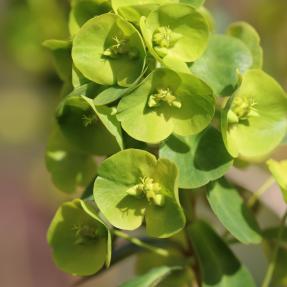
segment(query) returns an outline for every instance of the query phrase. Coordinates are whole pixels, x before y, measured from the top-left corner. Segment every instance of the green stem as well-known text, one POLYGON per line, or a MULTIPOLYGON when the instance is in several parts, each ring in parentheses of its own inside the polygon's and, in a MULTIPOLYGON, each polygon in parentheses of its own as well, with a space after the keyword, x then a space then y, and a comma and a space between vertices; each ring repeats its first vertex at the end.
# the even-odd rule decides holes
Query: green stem
POLYGON ((121 231, 117 230, 112 230, 112 233, 117 236, 126 240, 137 246, 150 251, 158 255, 165 257, 169 256, 169 252, 166 250, 162 248, 157 247, 144 242, 137 238, 131 236, 121 231))
POLYGON ((248 207, 251 208, 255 205, 255 204, 260 198, 274 183, 274 179, 273 177, 269 177, 257 191, 253 193, 253 194, 249 199, 247 203, 248 207))
POLYGON ((281 221, 280 227, 276 244, 271 260, 268 266, 267 271, 264 278, 262 285, 262 287, 269 287, 271 283, 272 279, 275 269, 280 246, 282 239, 283 233, 287 218, 287 209, 281 221))

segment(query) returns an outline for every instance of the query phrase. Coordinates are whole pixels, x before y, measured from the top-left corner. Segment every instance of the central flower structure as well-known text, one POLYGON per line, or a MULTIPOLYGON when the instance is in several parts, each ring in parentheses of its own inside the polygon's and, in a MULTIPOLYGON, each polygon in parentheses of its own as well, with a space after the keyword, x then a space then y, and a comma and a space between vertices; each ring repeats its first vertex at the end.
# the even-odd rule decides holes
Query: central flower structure
POLYGON ((173 235, 183 228, 185 224, 185 217, 178 198, 178 174, 177 167, 171 162, 165 159, 161 159, 157 160, 155 156, 145 151, 134 149, 126 149, 114 155, 103 161, 98 170, 98 176, 95 181, 94 188, 94 199, 100 211, 105 217, 114 227, 126 230, 134 230, 139 228, 145 220, 147 234, 154 237, 163 238, 169 237, 173 235))
POLYGON ((255 100, 251 97, 243 96, 237 96, 232 103, 231 108, 228 115, 228 119, 230 123, 237 123, 241 120, 247 120, 252 116, 257 116, 259 115, 256 108, 256 104, 255 100))
POLYGON ((76 225, 72 227, 73 231, 75 231, 75 244, 83 244, 92 243, 105 236, 105 230, 102 229, 98 226, 96 227, 92 225, 84 224, 82 225, 76 225))
POLYGON ((137 51, 129 46, 129 40, 124 38, 120 39, 118 36, 114 36, 113 38, 114 44, 110 47, 104 50, 103 55, 104 56, 112 59, 116 59, 121 56, 128 55, 129 58, 132 59, 136 59, 138 55, 137 51))
POLYGON ((166 103, 170 106, 176 107, 177 108, 181 108, 181 102, 177 100, 176 96, 173 94, 169 88, 165 88, 167 89, 160 89, 149 97, 148 106, 152 108, 155 107, 159 106, 161 102, 165 102, 166 103))
POLYGON ((127 192, 129 195, 141 198, 145 197, 149 203, 153 203, 155 205, 160 207, 164 206, 165 202, 165 197, 161 192, 161 188, 159 183, 155 182, 153 178, 147 177, 140 177, 140 183, 133 187, 127 190, 127 192))
POLYGON ((176 43, 176 42, 182 38, 182 35, 178 33, 174 32, 167 26, 161 26, 156 29, 153 35, 153 40, 154 48, 156 51, 160 56, 165 56, 168 52, 167 48, 168 49, 173 47, 176 43))

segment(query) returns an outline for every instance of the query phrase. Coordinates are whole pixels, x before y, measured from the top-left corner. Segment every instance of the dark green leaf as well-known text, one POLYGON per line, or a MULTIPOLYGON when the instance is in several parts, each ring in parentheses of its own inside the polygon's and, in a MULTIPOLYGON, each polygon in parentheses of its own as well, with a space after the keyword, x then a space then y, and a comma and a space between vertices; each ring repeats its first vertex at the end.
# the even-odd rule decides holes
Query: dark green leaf
POLYGON ((210 181, 222 177, 232 165, 233 160, 227 151, 224 144, 220 133, 214 127, 210 127, 198 135, 186 137, 182 137, 174 135, 170 136, 160 148, 160 158, 166 158, 176 163, 179 170, 179 188, 197 188, 206 184, 210 181))
POLYGON ((199 261, 202 275, 203 287, 254 287, 256 286, 254 281, 247 269, 242 265, 222 239, 212 230, 210 226, 203 222, 197 221, 190 226, 188 230, 194 249, 199 261))
POLYGON ((246 205, 243 200, 240 196, 235 188, 234 188, 223 179, 222 179, 212 184, 210 184, 208 193, 207 198, 212 209, 218 218, 227 230, 236 238, 240 241, 245 244, 256 244, 260 243, 262 239, 261 237, 259 228, 253 215, 246 205))

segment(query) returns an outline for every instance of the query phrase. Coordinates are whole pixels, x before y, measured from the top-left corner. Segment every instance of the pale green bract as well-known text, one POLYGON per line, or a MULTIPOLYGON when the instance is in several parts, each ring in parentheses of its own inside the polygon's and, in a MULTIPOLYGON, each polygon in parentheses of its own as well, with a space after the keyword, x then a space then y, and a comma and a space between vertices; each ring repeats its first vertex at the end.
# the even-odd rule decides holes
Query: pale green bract
POLYGON ((140 27, 147 46, 151 54, 152 54, 159 60, 164 62, 166 59, 173 58, 183 62, 192 62, 200 57, 203 53, 207 46, 209 33, 209 29, 208 24, 205 19, 196 9, 189 5, 179 4, 167 4, 161 6, 152 12, 146 17, 141 17, 140 27))
POLYGON ((117 118, 121 123, 122 127, 129 135, 138 140, 151 143, 159 142, 165 139, 173 132, 179 135, 186 136, 198 133, 208 126, 213 117, 215 108, 215 101, 211 90, 204 82, 189 74, 177 73, 168 69, 157 69, 145 79, 142 85, 128 95, 122 98, 118 106, 118 111, 117 118))
POLYGON ((94 199, 100 210, 110 223, 115 227, 126 230, 134 230, 141 226, 145 217, 147 233, 151 236, 164 238, 169 237, 178 232, 185 226, 185 217, 178 198, 178 172, 176 166, 168 160, 162 159, 157 160, 153 155, 145 151, 133 149, 127 149, 116 154, 107 159, 100 165, 94 187, 94 199))
POLYGON ((54 261, 59 268, 64 271, 76 275, 85 276, 93 274, 100 270, 105 264, 109 265, 110 259, 111 242, 109 230, 91 209, 90 203, 84 202, 78 199, 72 200, 74 201, 64 203, 57 211, 50 225, 47 236, 48 242, 52 249, 54 261))
POLYGON ((102 85, 110 85, 117 84, 125 87, 130 85, 139 77, 142 72, 144 67, 146 54, 143 41, 140 34, 131 24, 120 17, 111 13, 107 13, 91 19, 84 24, 76 35, 73 41, 72 58, 77 69, 88 79, 102 85))
POLYGON ((242 83, 238 89, 230 99, 222 113, 222 132, 224 141, 229 152, 235 157, 240 156, 246 158, 259 158, 265 156, 274 150, 280 143, 286 134, 287 124, 287 97, 284 91, 277 82, 261 70, 254 69, 246 72, 242 77, 242 83))

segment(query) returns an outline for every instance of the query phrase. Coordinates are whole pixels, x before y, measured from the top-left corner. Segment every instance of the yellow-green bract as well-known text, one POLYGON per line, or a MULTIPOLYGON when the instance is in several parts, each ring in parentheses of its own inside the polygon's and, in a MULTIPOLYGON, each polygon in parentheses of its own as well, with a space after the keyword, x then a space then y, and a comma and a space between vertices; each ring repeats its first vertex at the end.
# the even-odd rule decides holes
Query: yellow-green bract
POLYGON ((64 203, 57 211, 50 225, 47 236, 48 242, 52 249, 54 261, 59 268, 65 272, 82 276, 94 274, 102 268, 105 263, 109 266, 111 242, 110 234, 107 228, 104 224, 93 211, 89 203, 76 199, 73 201, 64 203))
POLYGON ((128 95, 122 98, 118 106, 118 112, 117 117, 125 131, 134 138, 141 141, 153 143, 159 142, 167 138, 173 132, 179 135, 186 136, 198 133, 208 126, 213 117, 215 109, 215 101, 211 89, 203 82, 190 74, 177 73, 171 70, 162 68, 156 70, 151 74, 147 78, 140 86, 128 95))
POLYGON ((147 232, 150 236, 157 237, 169 237, 178 232, 185 226, 185 217, 179 202, 178 193, 178 172, 176 166, 168 160, 162 159, 157 160, 155 156, 145 151, 133 149, 127 149, 116 154, 105 160, 99 168, 97 177, 94 187, 94 198, 97 205, 103 214, 112 225, 118 228, 126 230, 134 230, 141 226, 145 218, 147 232))

